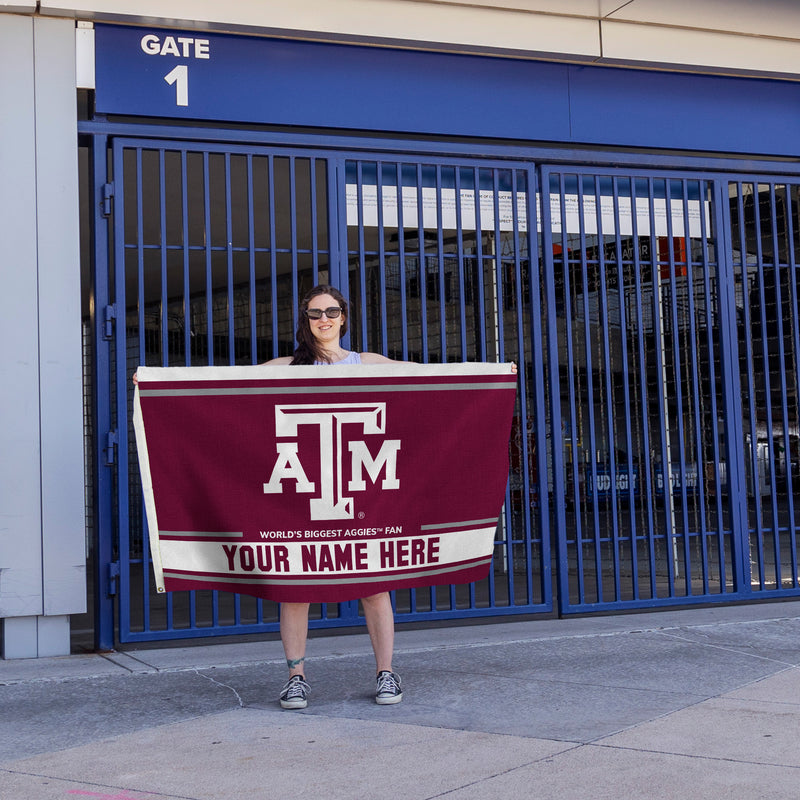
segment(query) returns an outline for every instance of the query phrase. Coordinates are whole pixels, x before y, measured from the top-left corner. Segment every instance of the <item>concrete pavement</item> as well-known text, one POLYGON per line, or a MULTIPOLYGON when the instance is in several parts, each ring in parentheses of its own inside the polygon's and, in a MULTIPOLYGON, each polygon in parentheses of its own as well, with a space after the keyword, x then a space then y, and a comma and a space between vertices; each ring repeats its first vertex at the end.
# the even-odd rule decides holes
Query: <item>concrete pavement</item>
POLYGON ((800 798, 800 601, 563 620, 534 620, 397 632, 395 668, 403 676, 405 697, 397 707, 375 705, 372 654, 366 634, 319 636, 310 641, 307 675, 313 690, 307 710, 282 712, 276 699, 286 671, 279 642, 212 644, 0 663, 0 800, 68 800, 85 796, 113 800, 200 800, 305 797, 412 800, 502 797, 547 799, 618 798, 734 800, 800 798))

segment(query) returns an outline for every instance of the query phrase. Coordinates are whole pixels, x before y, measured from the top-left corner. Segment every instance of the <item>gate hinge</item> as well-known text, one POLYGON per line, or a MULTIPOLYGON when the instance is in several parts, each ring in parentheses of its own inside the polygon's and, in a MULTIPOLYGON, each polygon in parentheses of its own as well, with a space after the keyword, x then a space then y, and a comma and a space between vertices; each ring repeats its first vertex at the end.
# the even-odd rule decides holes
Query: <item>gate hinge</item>
POLYGON ((110 217, 111 213, 111 200, 114 194, 114 190, 113 183, 105 183, 102 188, 102 213, 104 217, 110 217))
POLYGON ((108 563, 108 573, 107 592, 108 596, 116 596, 118 585, 117 580, 120 574, 120 565, 119 561, 108 563))
POLYGON ((107 466, 112 466, 115 462, 115 451, 118 444, 118 434, 117 430, 112 430, 107 432, 106 439, 106 460, 105 462, 107 466))
POLYGON ((114 321, 117 317, 117 307, 114 305, 108 305, 103 313, 103 339, 111 339, 114 335, 114 321))
POLYGON ((113 338, 114 326, 114 322, 116 319, 116 305, 106 305, 104 311, 104 323, 103 338, 109 340, 113 338))

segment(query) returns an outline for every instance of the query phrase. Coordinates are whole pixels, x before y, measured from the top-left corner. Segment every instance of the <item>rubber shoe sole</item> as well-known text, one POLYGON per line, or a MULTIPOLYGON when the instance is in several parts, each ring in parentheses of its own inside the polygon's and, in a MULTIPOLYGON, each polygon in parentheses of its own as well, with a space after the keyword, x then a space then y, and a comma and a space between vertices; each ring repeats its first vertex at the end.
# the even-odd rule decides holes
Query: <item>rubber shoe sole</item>
POLYGON ((403 695, 401 692, 400 694, 387 696, 376 696, 376 703, 380 705, 388 705, 400 703, 402 701, 403 695))
POLYGON ((280 704, 283 709, 302 709, 307 707, 308 703, 307 699, 301 698, 292 698, 294 699, 285 700, 281 699, 280 704))

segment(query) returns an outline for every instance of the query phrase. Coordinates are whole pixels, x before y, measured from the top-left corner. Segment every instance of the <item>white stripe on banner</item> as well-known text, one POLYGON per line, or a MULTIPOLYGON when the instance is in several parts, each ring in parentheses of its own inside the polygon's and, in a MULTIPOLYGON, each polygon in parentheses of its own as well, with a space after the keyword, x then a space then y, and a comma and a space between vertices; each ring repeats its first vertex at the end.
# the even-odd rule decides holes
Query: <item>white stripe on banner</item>
POLYGON ((314 532, 309 530, 302 541, 275 540, 253 543, 173 540, 162 538, 160 544, 162 562, 165 572, 172 570, 205 574, 238 576, 280 574, 319 576, 331 575, 344 576, 382 572, 385 576, 415 568, 469 561, 483 557, 492 550, 492 541, 496 528, 494 524, 487 527, 414 536, 354 541, 325 541, 327 531, 316 532, 321 537, 313 540, 314 532))

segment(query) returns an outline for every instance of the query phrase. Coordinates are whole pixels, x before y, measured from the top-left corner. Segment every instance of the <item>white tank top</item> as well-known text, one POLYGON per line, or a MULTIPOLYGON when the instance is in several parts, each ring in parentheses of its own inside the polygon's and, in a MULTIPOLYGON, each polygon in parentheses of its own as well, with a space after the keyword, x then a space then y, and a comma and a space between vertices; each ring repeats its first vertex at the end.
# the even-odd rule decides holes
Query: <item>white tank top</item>
POLYGON ((336 362, 330 362, 314 361, 315 365, 328 365, 332 366, 336 365, 361 364, 360 354, 354 351, 350 351, 346 357, 336 362))

